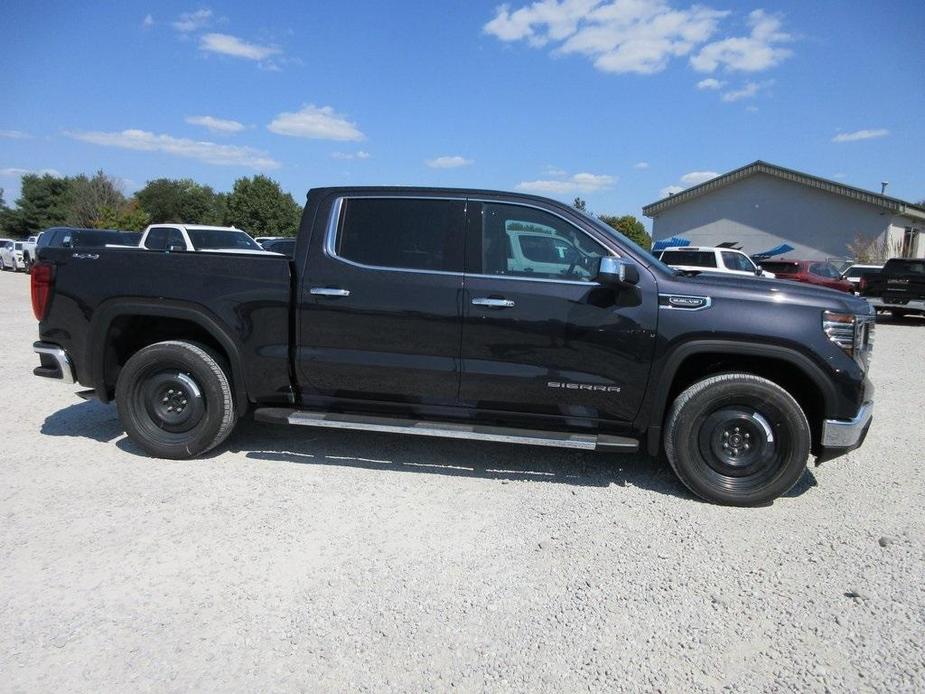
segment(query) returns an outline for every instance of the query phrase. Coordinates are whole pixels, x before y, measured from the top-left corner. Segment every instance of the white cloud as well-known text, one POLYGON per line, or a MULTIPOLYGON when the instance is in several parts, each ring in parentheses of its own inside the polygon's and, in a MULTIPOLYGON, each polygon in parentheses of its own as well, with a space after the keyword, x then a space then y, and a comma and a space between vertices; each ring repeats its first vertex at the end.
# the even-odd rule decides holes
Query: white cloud
POLYGON ((887 129, 864 129, 846 133, 841 133, 835 136, 831 141, 836 143, 851 142, 872 139, 881 138, 889 135, 890 131, 887 129))
POLYGON ((371 158, 371 154, 369 152, 362 150, 355 152, 344 152, 336 151, 331 154, 332 158, 340 160, 365 160, 371 158))
POLYGON ((199 50, 257 61, 263 61, 270 57, 281 53, 281 49, 271 46, 267 46, 250 43, 232 35, 217 33, 209 33, 200 37, 199 50))
POLYGON ((696 84, 697 89, 702 90, 717 90, 722 88, 725 84, 725 82, 714 78, 707 78, 700 81, 696 84))
MULTIPOLYGON (((182 13, 177 20, 172 23, 173 28, 182 33, 188 33, 200 30, 209 25, 213 12, 208 9, 200 9, 194 12, 182 13)), ((151 18, 153 24, 153 19, 149 14, 145 21, 145 26, 148 26, 148 19, 151 18)))
POLYGON ((787 43, 794 39, 791 35, 781 31, 782 21, 779 16, 766 14, 761 8, 751 12, 748 17, 748 24, 751 29, 750 36, 726 38, 703 46, 697 54, 691 57, 690 62, 693 68, 701 72, 712 72, 721 67, 731 71, 755 72, 765 70, 775 66, 792 55, 792 51, 776 44, 787 43))
POLYGON ((147 14, 143 20, 142 25, 143 28, 149 28, 155 24, 155 20, 151 14, 147 14))
POLYGON ((281 165, 264 151, 248 147, 227 145, 176 137, 135 129, 129 129, 116 132, 65 132, 68 136, 81 141, 99 145, 141 151, 158 152, 197 160, 208 164, 244 167, 259 170, 276 169, 281 165))
POLYGON ((650 164, 648 162, 644 161, 640 161, 633 166, 634 169, 637 169, 642 170, 650 168, 650 164))
POLYGON ((707 181, 719 175, 719 172, 709 171, 692 171, 681 176, 680 181, 687 186, 693 186, 707 181))
POLYGON ((243 124, 234 120, 222 119, 207 115, 202 116, 187 116, 184 121, 190 124, 204 127, 213 132, 230 134, 240 132, 246 128, 243 124))
POLYGON ((546 175, 556 177, 562 177, 567 175, 566 171, 551 165, 545 166, 544 172, 546 175))
POLYGON ((358 129, 357 125, 338 114, 330 106, 320 107, 308 105, 296 112, 282 112, 267 126, 270 131, 282 135, 315 139, 342 141, 359 141, 365 139, 365 135, 358 129))
POLYGON ((11 178, 18 178, 24 175, 34 174, 37 175, 42 176, 47 174, 56 177, 61 177, 62 175, 59 171, 51 168, 41 169, 28 169, 22 168, 11 167, 0 169, 0 177, 11 178))
POLYGON ((723 102, 734 102, 749 98, 753 98, 762 90, 767 88, 773 84, 773 80, 769 80, 761 83, 753 82, 747 82, 742 88, 725 92, 722 96, 723 102))
POLYGON ((548 194, 567 194, 576 192, 589 193, 609 189, 616 183, 616 178, 608 175, 599 175, 588 173, 578 173, 564 179, 524 181, 517 185, 517 189, 528 192, 548 194))
POLYGON ((681 186, 674 185, 663 187, 659 192, 660 199, 682 192, 685 188, 681 186))
POLYGON ((593 61, 596 68, 604 72, 650 74, 664 70, 672 58, 687 55, 710 39, 718 29, 718 21, 730 13, 695 4, 687 9, 674 9, 664 0, 613 0, 603 3, 598 0, 539 0, 512 12, 507 4, 497 8, 495 16, 482 30, 506 42, 525 40, 535 48, 558 42, 555 54, 583 54, 593 61))
POLYGON ((22 131, 18 130, 0 130, 0 138, 9 139, 31 139, 32 135, 22 131))
POLYGON ((463 167, 473 164, 473 160, 456 155, 457 156, 442 156, 426 161, 426 165, 431 168, 446 169, 463 167))

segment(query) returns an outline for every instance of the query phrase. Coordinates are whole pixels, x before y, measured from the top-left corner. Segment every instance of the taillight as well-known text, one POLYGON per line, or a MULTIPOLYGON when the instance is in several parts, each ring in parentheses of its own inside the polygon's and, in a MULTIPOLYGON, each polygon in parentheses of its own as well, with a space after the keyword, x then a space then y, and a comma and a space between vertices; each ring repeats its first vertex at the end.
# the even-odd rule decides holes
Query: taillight
POLYGON ((33 265, 31 275, 31 295, 33 312, 36 319, 41 321, 45 318, 50 300, 54 282, 54 266, 46 262, 38 262, 33 265))

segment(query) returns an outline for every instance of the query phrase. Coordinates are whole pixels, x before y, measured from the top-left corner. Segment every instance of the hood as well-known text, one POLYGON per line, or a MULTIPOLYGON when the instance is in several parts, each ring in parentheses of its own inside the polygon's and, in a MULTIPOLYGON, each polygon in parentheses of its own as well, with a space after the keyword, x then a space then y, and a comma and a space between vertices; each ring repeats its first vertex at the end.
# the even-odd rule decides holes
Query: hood
POLYGON ((673 278, 676 284, 685 287, 685 292, 734 299, 762 300, 808 306, 848 313, 867 314, 873 310, 867 301, 852 294, 820 286, 788 280, 705 273, 688 277, 680 276, 673 278))

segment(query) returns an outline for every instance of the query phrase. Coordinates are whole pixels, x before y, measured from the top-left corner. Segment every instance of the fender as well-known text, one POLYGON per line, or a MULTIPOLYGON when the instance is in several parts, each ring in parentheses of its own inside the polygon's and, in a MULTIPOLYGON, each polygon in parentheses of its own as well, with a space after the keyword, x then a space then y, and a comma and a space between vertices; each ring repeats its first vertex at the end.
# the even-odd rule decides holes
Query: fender
POLYGON ((233 387, 237 407, 242 413, 247 409, 248 401, 243 360, 236 342, 224 328, 218 318, 202 305, 172 300, 150 299, 127 299, 116 298, 102 302, 93 313, 88 329, 89 336, 85 361, 88 366, 89 378, 98 398, 103 402, 109 402, 105 384, 105 341, 112 323, 116 318, 124 316, 157 316, 187 320, 201 327, 221 345, 229 357, 233 387))
POLYGON ((650 455, 656 456, 660 449, 662 424, 668 405, 668 398, 672 383, 681 364, 688 358, 699 354, 716 353, 772 358, 789 363, 797 368, 818 387, 823 396, 826 412, 832 411, 839 397, 832 382, 811 358, 795 349, 782 346, 747 343, 730 340, 693 340, 679 345, 662 357, 663 368, 653 371, 653 377, 658 379, 657 383, 651 382, 649 391, 651 395, 642 411, 648 413, 647 421, 638 421, 637 430, 647 429, 647 450, 650 455))

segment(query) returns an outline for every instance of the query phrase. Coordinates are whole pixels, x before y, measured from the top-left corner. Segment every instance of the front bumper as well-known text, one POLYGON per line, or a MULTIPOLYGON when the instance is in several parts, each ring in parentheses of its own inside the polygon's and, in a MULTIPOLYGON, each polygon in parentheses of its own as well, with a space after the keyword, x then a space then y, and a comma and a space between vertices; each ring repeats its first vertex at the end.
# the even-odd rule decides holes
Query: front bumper
POLYGON ((914 312, 925 313, 925 300, 919 299, 913 299, 907 300, 903 299, 889 300, 885 300, 880 297, 865 297, 869 303, 877 309, 888 310, 900 310, 914 312))
POLYGON ((33 351, 40 356, 41 364, 33 370, 33 375, 61 380, 67 384, 73 384, 76 380, 73 364, 66 351, 57 345, 40 341, 33 344, 33 351))
POLYGON ((857 448, 862 444, 869 430, 873 414, 873 401, 868 401, 862 405, 855 417, 849 420, 828 419, 823 421, 821 446, 822 450, 816 462, 821 462, 841 455, 857 448))

